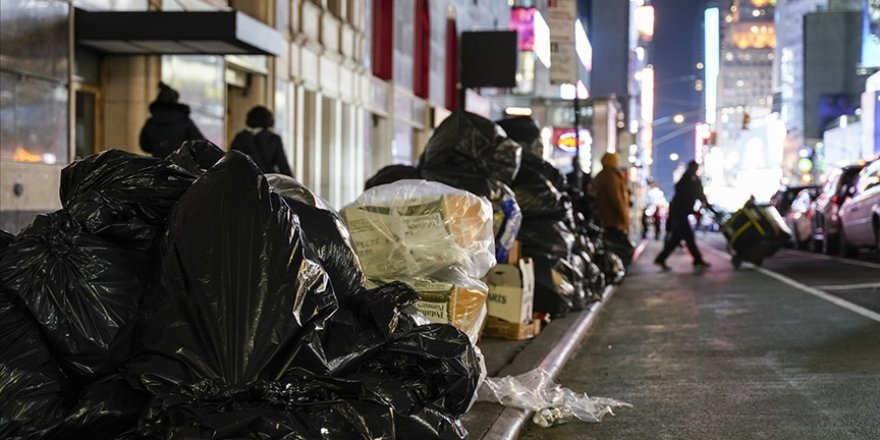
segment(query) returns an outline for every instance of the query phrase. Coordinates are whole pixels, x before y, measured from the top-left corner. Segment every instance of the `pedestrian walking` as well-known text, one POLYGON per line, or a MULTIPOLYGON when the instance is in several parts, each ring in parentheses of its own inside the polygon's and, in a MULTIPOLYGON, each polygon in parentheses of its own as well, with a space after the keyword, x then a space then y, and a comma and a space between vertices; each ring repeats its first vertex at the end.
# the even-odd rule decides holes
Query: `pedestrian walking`
POLYGON ((645 195, 645 206, 642 217, 642 231, 643 239, 647 238, 649 230, 653 228, 656 241, 661 239, 661 228, 663 211, 668 207, 668 203, 662 190, 653 179, 649 179, 647 183, 649 187, 645 195))
POLYGON ((274 115, 269 109, 263 106, 257 106, 249 110, 246 116, 246 128, 237 134, 232 141, 231 149, 236 150, 248 155, 260 169, 263 173, 276 173, 293 176, 285 154, 281 137, 271 130, 274 125, 274 115))
POLYGON ((621 232, 625 235, 629 228, 629 198, 626 179, 622 171, 618 170, 618 162, 617 155, 613 153, 607 153, 601 158, 602 169, 591 182, 591 195, 593 196, 599 222, 606 230, 613 230, 621 232))
POLYGON ((696 201, 700 201, 703 208, 711 209, 704 193, 702 184, 698 176, 699 164, 694 161, 690 161, 685 172, 675 186, 675 193, 670 204, 667 220, 667 227, 666 240, 663 249, 653 263, 664 270, 670 270, 665 261, 669 255, 684 241, 693 258, 693 266, 698 269, 711 267, 704 259, 696 244, 694 232, 689 223, 688 216, 693 213, 696 201))
POLYGON ((174 151, 178 149, 183 142, 189 140, 200 140, 205 138, 190 117, 190 107, 185 104, 179 103, 179 93, 164 83, 160 82, 158 96, 149 106, 150 115, 140 133, 139 141, 141 149, 145 152, 150 153, 153 157, 164 158, 174 151))

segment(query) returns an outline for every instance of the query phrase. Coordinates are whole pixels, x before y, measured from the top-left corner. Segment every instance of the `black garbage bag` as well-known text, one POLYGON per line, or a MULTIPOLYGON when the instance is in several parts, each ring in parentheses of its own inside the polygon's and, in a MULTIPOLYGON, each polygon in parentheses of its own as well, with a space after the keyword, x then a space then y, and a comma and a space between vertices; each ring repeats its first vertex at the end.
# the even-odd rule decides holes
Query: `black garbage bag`
POLYGON ((391 408, 381 400, 383 396, 369 387, 363 386, 364 382, 315 376, 305 372, 287 377, 283 382, 262 380, 244 384, 230 384, 206 379, 198 382, 181 384, 175 397, 162 400, 154 399, 145 411, 140 424, 140 431, 150 438, 259 439, 359 439, 394 438, 394 415, 391 408))
POLYGON ((522 227, 519 233, 519 239, 522 245, 522 254, 527 257, 554 256, 561 259, 569 259, 576 236, 565 222, 546 217, 525 217, 522 223, 522 227))
MULTIPOLYGON (((458 109, 444 120, 434 132, 419 160, 418 169, 423 179, 434 180, 487 197, 486 190, 479 191, 478 179, 496 181, 509 185, 513 183, 520 166, 522 147, 514 141, 506 138, 503 130, 490 120, 458 109), (453 183, 459 178, 463 179, 460 184, 453 183)), ((492 186, 483 182, 484 189, 492 186)))
POLYGON ((467 409, 476 391, 480 376, 479 359, 468 337, 454 326, 443 324, 430 324, 417 327, 406 333, 393 337, 380 353, 363 369, 400 380, 403 386, 401 391, 413 396, 412 400, 423 403, 428 403, 434 408, 454 417, 460 417, 467 409))
POLYGON ((553 166, 539 157, 532 154, 525 154, 522 158, 522 166, 512 186, 524 218, 528 219, 534 217, 552 217, 556 219, 562 219, 571 215, 571 203, 569 197, 564 191, 564 176, 553 166))
POLYGON ((546 313, 555 318, 562 317, 574 306, 575 294, 575 287, 570 277, 570 265, 566 260, 554 257, 543 257, 533 256, 535 281, 534 302, 533 308, 536 313, 546 313))
POLYGON ((37 323, 30 315, 27 310, 15 304, 11 295, 0 289, 0 438, 6 439, 21 438, 41 438, 63 419, 66 405, 73 400, 74 394, 59 366, 53 358, 37 323))
POLYGON ((269 173, 265 176, 273 189, 289 200, 295 200, 310 206, 336 213, 335 209, 330 206, 330 204, 294 178, 286 175, 274 173, 269 173))
POLYGON ((520 116, 503 119, 495 122, 506 132, 507 137, 519 143, 523 148, 525 153, 541 156, 543 151, 543 146, 540 142, 540 129, 535 120, 528 116, 520 116))
POLYGON ((149 400, 149 395, 132 387, 122 376, 115 374, 103 378, 90 385, 82 392, 75 405, 67 411, 67 415, 62 422, 43 438, 46 440, 89 439, 116 439, 135 434, 140 413, 149 400))
POLYGON ((299 220, 280 195, 271 190, 264 176, 247 156, 233 150, 196 181, 182 197, 170 219, 161 264, 160 287, 144 306, 145 316, 139 330, 148 355, 129 366, 153 394, 163 385, 207 379, 227 384, 243 384, 253 380, 278 378, 290 362, 290 353, 304 327, 319 326, 337 309, 337 303, 327 274, 304 239, 299 220))
POLYGON ((15 240, 15 236, 7 231, 0 228, 0 253, 2 253, 4 249, 15 240))
POLYGON ((225 153, 223 150, 208 140, 189 140, 183 142, 180 147, 169 155, 166 159, 194 175, 199 176, 209 169, 221 159, 225 153))
POLYGON ((629 267, 633 259, 635 247, 634 245, 625 232, 611 228, 606 228, 603 236, 605 248, 609 251, 617 255, 622 260, 624 267, 629 267))
POLYGON ((413 179, 420 179, 421 177, 418 170, 414 167, 408 165, 398 164, 385 166, 381 169, 373 176, 368 179, 365 183, 364 191, 376 186, 395 182, 400 180, 413 179))
POLYGON ((151 259, 148 253, 132 248, 123 248, 90 233, 68 213, 63 210, 51 214, 38 216, 5 251, 0 262, 0 278, 4 283, 4 288, 26 307, 39 324, 55 357, 59 360, 66 373, 80 385, 112 372, 130 353, 132 340, 131 336, 144 287, 150 278, 149 270, 151 259))
POLYGON ((193 175, 167 160, 137 155, 119 150, 109 150, 77 161, 63 169, 61 174, 60 193, 62 205, 88 232, 122 246, 146 250, 154 249, 164 231, 168 216, 179 198, 195 179, 193 175))

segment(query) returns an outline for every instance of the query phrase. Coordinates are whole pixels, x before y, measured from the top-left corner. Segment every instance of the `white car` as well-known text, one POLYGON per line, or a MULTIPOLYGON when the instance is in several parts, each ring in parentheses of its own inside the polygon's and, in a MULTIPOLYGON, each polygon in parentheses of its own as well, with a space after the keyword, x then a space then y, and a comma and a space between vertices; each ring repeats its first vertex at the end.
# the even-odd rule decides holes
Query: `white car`
POLYGON ((841 253, 846 256, 854 256, 860 247, 880 247, 880 158, 877 158, 860 172, 855 183, 851 188, 852 197, 845 202, 840 208, 841 229, 840 234, 841 253))

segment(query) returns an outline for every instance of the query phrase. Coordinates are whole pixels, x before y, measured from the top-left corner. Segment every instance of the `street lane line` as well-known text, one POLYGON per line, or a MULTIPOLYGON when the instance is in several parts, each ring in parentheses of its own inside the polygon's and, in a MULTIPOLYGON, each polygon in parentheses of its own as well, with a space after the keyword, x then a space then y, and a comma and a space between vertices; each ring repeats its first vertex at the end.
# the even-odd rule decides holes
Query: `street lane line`
POLYGON ((829 261, 833 261, 841 263, 864 267, 875 269, 880 269, 880 264, 878 264, 862 261, 826 255, 797 250, 787 250, 796 254, 807 256, 814 259, 819 259, 829 261))
MULTIPOLYGON (((756 266, 750 263, 743 263, 743 267, 749 267, 769 277, 773 278, 790 286, 823 299, 836 305, 878 322, 880 322, 880 314, 827 293, 810 286, 808 286, 788 277, 762 267, 756 266)), ((732 259, 729 255, 709 246, 703 246, 704 249, 709 250, 714 254, 728 260, 732 259)))
POLYGON ((829 285, 817 286, 814 288, 825 291, 832 290, 851 290, 855 289, 876 288, 880 288, 880 282, 875 282, 871 283, 848 284, 838 285, 829 285))

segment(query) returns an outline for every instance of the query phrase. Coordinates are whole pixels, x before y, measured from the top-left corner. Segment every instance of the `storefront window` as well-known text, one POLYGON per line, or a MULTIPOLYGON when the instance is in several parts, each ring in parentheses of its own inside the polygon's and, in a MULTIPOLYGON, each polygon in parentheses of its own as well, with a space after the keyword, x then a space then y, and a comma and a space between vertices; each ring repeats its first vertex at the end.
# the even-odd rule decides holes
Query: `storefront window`
POLYGON ((401 123, 394 123, 394 134, 392 142, 392 163, 397 164, 413 164, 412 155, 413 147, 413 130, 411 126, 401 123))
POLYGON ((192 120, 207 139, 222 147, 226 145, 225 138, 225 62, 222 56, 167 55, 162 58, 162 80, 167 84, 178 91, 180 95, 180 103, 190 106, 192 120))
POLYGON ((65 85, 45 80, 0 71, 0 148, 0 160, 10 160, 20 162, 43 163, 51 164, 68 162, 67 119, 68 90, 65 85))

